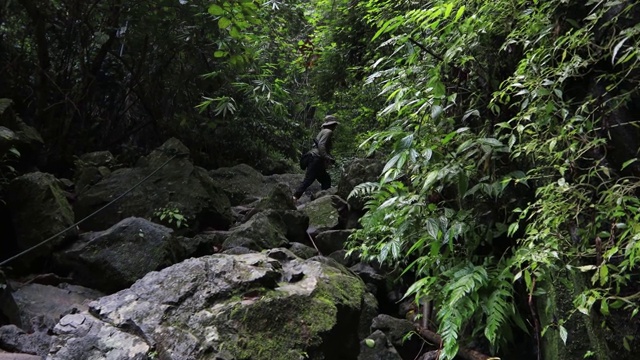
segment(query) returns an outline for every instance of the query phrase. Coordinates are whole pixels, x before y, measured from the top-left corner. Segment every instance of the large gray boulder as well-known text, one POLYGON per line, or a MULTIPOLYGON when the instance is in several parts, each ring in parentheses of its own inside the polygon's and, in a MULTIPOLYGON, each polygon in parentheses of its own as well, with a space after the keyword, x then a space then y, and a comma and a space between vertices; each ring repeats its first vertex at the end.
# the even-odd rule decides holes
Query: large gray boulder
POLYGON ((226 250, 236 247, 243 247, 257 251, 279 247, 287 247, 290 242, 307 242, 308 238, 306 231, 309 225, 309 218, 302 212, 295 210, 278 210, 269 209, 258 211, 245 222, 233 228, 228 232, 228 236, 224 242, 222 248, 226 250))
POLYGON ((57 324, 49 360, 111 359, 115 360, 159 358, 164 359, 233 359, 237 360, 308 359, 333 359, 356 360, 358 352, 358 325, 365 293, 362 281, 344 269, 324 265, 319 262, 297 258, 286 249, 278 249, 267 252, 232 255, 219 254, 190 259, 157 272, 150 273, 127 289, 90 303, 90 311, 67 315, 57 324))
POLYGON ((329 230, 318 234, 315 239, 315 242, 320 252, 325 255, 328 255, 334 252, 344 249, 344 245, 347 241, 352 232, 351 230, 329 230))
POLYGON ((217 185, 224 191, 231 201, 232 206, 245 205, 252 203, 268 196, 278 184, 284 185, 291 193, 303 179, 304 174, 280 174, 265 176, 251 167, 245 164, 240 164, 232 167, 224 167, 209 171, 209 174, 217 185))
POLYGON ((361 342, 360 351, 358 358, 358 360, 402 360, 402 358, 383 332, 379 331, 376 331, 361 342))
POLYGON ((345 208, 346 205, 342 199, 334 195, 330 195, 321 197, 306 204, 301 210, 308 216, 310 220, 309 224, 310 228, 310 232, 317 233, 329 230, 339 229, 341 221, 341 210, 345 208))
POLYGON ((28 283, 26 284, 16 284, 16 290, 13 294, 17 305, 20 310, 21 321, 23 330, 29 333, 40 331, 48 332, 55 326, 62 316, 73 311, 88 310, 87 306, 89 302, 105 295, 104 294, 92 289, 87 288, 80 286, 63 283, 56 286, 36 283, 28 283))
POLYGON ((417 335, 408 335, 415 331, 416 327, 411 321, 404 319, 396 318, 386 314, 379 314, 371 321, 371 331, 373 332, 380 331, 384 333, 389 341, 403 358, 412 357, 419 353, 424 344, 423 340, 417 335))
POLYGON ((209 171, 209 174, 217 186, 221 188, 229 198, 232 206, 251 203, 268 194, 269 189, 264 186, 265 179, 261 173, 248 165, 244 164, 240 164, 232 167, 224 167, 209 171))
MULTIPOLYGON (((33 172, 18 177, 11 181, 7 189, 7 205, 11 212, 11 218, 17 241, 17 245, 20 250, 25 250, 68 228, 74 223, 75 219, 72 208, 59 185, 59 181, 51 174, 39 172, 33 172)), ((64 236, 61 236, 31 252, 31 259, 36 255, 44 255, 49 254, 52 248, 61 244, 64 240, 64 236)), ((64 234, 67 236, 71 236, 78 232, 73 229, 64 234)))
POLYGON ((75 169, 74 181, 76 194, 81 194, 94 185, 110 175, 112 171, 118 166, 114 156, 108 151, 98 151, 95 152, 84 154, 74 161, 75 169))
POLYGON ((74 207, 77 217, 82 218, 92 213, 131 188, 164 164, 175 155, 180 155, 170 161, 149 179, 131 191, 120 200, 100 212, 98 216, 93 216, 80 226, 85 230, 105 230, 124 218, 133 216, 159 220, 158 213, 165 209, 175 209, 186 218, 190 229, 194 234, 205 228, 226 229, 230 226, 232 219, 229 200, 225 194, 213 181, 204 169, 193 165, 188 158, 188 149, 176 139, 170 139, 146 157, 140 159, 134 168, 118 169, 79 195, 74 207))
POLYGON ((248 221, 232 229, 223 244, 223 249, 229 249, 235 247, 243 247, 255 250, 259 250, 270 249, 280 247, 285 247, 289 244, 289 240, 287 239, 288 225, 280 215, 280 213, 275 211, 265 211, 256 214, 248 221))
MULTIPOLYGON (((37 356, 37 359, 41 359, 48 354, 52 337, 44 331, 27 332, 20 328, 14 325, 7 325, 0 327, 0 349, 10 350, 13 353, 33 354, 33 356, 37 356)), ((12 359, 10 358, 0 356, 0 360, 7 359, 12 359)))
MULTIPOLYGON (((17 353, 33 354, 42 359, 48 354, 51 343, 51 332, 62 316, 78 311, 88 311, 88 303, 105 295, 94 290, 64 283, 55 286, 36 283, 14 283, 16 290, 14 294, 22 325, 6 325, 0 327, 0 348, 17 353)), ((34 281, 40 281, 37 277, 34 281)))
POLYGON ((149 272, 161 269, 176 262, 176 254, 177 244, 172 235, 172 230, 166 227, 141 218, 131 217, 123 220, 106 231, 84 233, 71 247, 56 256, 57 261, 61 267, 69 269, 74 279, 80 284, 109 293, 126 288, 149 272))

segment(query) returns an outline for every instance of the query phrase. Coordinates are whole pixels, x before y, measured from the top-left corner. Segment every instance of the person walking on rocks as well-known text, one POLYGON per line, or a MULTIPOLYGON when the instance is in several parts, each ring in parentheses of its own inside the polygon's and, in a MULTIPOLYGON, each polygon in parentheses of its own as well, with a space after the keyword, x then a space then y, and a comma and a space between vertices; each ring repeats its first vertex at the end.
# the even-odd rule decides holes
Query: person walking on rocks
POLYGON ((315 139, 313 148, 310 152, 313 157, 306 170, 304 179, 294 193, 293 197, 295 202, 302 196, 304 192, 316 179, 321 183, 321 189, 325 190, 331 188, 331 178, 326 169, 336 161, 331 155, 332 145, 332 139, 333 133, 339 123, 334 115, 327 115, 324 120, 321 131, 317 135, 315 139))

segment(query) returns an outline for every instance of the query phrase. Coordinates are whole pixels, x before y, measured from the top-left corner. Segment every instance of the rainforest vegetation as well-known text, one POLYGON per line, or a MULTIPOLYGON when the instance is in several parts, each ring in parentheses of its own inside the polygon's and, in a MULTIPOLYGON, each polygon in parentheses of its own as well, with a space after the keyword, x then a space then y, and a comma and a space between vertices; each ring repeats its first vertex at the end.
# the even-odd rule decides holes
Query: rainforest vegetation
MULTIPOLYGON (((41 134, 46 148, 32 165, 63 177, 72 170, 74 157, 89 151, 110 150, 126 163, 174 135, 191 148, 195 163, 208 168, 247 163, 266 174, 291 171, 327 113, 339 117, 335 154, 342 163, 355 156, 382 159, 386 162, 379 181, 360 185, 350 195, 367 200, 368 211, 347 244, 352 252, 391 271, 406 296, 431 305, 433 312, 429 326, 442 336, 441 359, 452 359, 469 341, 497 357, 524 351, 533 359, 632 358, 640 347, 640 282, 639 115, 640 49, 640 3, 629 0, 213 0, 165 0, 143 1, 103 0, 5 0, 0 6, 0 98, 12 99, 15 111, 41 134)), ((0 150, 0 188, 24 170, 13 166, 17 157, 29 155, 14 148, 0 150)))

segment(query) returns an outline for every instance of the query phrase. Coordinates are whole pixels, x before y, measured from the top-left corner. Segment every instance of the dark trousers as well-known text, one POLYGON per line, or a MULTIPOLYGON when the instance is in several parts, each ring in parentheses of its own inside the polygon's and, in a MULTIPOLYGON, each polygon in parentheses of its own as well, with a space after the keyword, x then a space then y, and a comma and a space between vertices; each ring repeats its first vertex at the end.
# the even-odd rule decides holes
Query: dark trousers
POLYGON ((306 189, 316 180, 320 182, 322 191, 331 188, 331 179, 329 174, 327 173, 324 159, 320 157, 316 157, 314 156, 312 161, 308 166, 306 170, 305 176, 303 182, 299 186, 294 193, 295 198, 300 198, 306 189))

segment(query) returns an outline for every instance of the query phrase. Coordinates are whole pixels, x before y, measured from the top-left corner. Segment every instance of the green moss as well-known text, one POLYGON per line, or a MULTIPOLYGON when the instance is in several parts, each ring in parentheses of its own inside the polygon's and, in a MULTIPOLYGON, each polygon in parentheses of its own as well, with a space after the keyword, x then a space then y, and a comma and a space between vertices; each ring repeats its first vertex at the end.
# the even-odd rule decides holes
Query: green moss
POLYGON ((355 308, 359 308, 365 292, 365 285, 359 278, 333 267, 326 267, 324 271, 329 278, 327 282, 318 285, 317 296, 323 296, 333 300, 335 302, 348 307, 355 308))
POLYGON ((328 278, 320 278, 316 289, 311 296, 287 294, 279 291, 270 291, 249 304, 237 300, 225 320, 236 323, 237 333, 232 335, 227 334, 223 348, 239 360, 300 360, 303 354, 312 354, 314 349, 322 345, 324 336, 336 326, 339 308, 348 308, 359 309, 365 289, 361 280, 336 269, 326 267, 324 271, 328 278))
POLYGON ((566 360, 581 359, 589 351, 593 352, 593 359, 602 360, 610 359, 604 335, 601 328, 596 324, 598 316, 594 314, 588 317, 576 311, 573 304, 573 297, 582 291, 585 285, 584 277, 580 274, 571 274, 563 281, 558 279, 543 285, 546 295, 539 298, 539 306, 541 327, 549 326, 543 338, 543 347, 544 359, 551 359, 566 360), (563 325, 567 329, 568 335, 566 346, 562 341, 558 329, 555 325, 555 318, 567 320, 563 325))
POLYGON ((251 305, 238 304, 230 313, 230 321, 239 322, 237 338, 227 342, 227 348, 237 359, 274 360, 298 360, 303 352, 322 343, 321 334, 332 329, 336 321, 337 310, 334 304, 329 301, 313 297, 295 296, 280 297, 270 294, 270 296, 264 296, 251 305))

